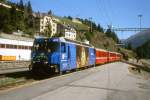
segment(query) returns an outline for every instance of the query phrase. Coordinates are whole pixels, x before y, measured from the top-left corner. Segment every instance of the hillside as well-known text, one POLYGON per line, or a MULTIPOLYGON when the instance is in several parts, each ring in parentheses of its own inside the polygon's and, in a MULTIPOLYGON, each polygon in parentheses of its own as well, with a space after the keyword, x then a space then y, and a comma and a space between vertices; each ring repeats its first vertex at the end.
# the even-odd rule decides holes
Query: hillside
POLYGON ((136 34, 132 36, 125 40, 124 41, 125 44, 128 45, 130 43, 133 48, 136 48, 142 45, 150 39, 150 30, 145 30, 147 31, 143 31, 136 34))
POLYGON ((148 41, 136 49, 136 51, 139 57, 141 58, 145 58, 150 59, 150 40, 148 40, 148 41))
POLYGON ((108 50, 113 51, 117 51, 117 47, 115 45, 116 43, 113 39, 106 36, 105 33, 97 32, 92 33, 94 34, 90 34, 93 36, 90 36, 90 40, 86 38, 86 35, 91 33, 78 33, 77 36, 77 40, 82 41, 86 40, 85 39, 90 41, 91 44, 97 48, 107 49, 108 50))
POLYGON ((83 30, 84 31, 88 31, 89 29, 89 27, 88 26, 84 24, 78 24, 80 23, 71 22, 73 21, 67 18, 68 17, 64 17, 52 16, 58 18, 59 19, 61 24, 64 24, 69 25, 73 27, 76 27, 74 28, 78 31, 83 30))

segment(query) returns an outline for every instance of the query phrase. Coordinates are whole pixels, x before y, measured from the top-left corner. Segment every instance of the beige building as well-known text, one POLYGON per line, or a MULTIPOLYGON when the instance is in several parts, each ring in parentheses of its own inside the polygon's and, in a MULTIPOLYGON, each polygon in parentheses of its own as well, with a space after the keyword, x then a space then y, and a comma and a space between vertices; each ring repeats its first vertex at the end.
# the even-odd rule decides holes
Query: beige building
POLYGON ((76 33, 77 33, 75 29, 70 27, 66 28, 64 33, 64 37, 71 40, 76 40, 76 33))
POLYGON ((44 35, 46 34, 47 36, 46 31, 50 31, 48 36, 52 36, 51 37, 57 34, 57 36, 62 36, 68 39, 72 40, 76 40, 76 30, 72 27, 71 27, 68 25, 61 24, 60 20, 49 15, 42 13, 44 14, 38 13, 34 13, 33 16, 35 16, 37 18, 36 21, 37 25, 36 23, 37 35, 44 35))
POLYGON ((71 40, 76 40, 76 36, 77 32, 74 28, 68 25, 60 24, 62 23, 57 23, 57 32, 59 35, 71 40))
POLYGON ((41 35, 54 36, 57 32, 57 22, 59 22, 59 19, 57 19, 50 15, 46 13, 41 13, 37 12, 39 13, 33 13, 33 15, 35 18, 35 24, 36 22, 35 26, 37 31, 36 30, 36 35, 41 35))
POLYGON ((39 32, 41 33, 45 33, 48 29, 48 26, 51 31, 51 36, 55 35, 57 32, 57 24, 54 19, 53 17, 49 16, 44 16, 40 18, 40 28, 39 32), (49 27, 49 25, 50 25, 50 26, 49 27))

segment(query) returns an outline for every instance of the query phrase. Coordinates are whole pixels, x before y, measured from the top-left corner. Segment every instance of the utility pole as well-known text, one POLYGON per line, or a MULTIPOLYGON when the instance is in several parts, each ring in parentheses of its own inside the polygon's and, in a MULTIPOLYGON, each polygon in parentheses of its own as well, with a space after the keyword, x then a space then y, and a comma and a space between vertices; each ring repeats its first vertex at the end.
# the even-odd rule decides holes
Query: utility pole
MULTIPOLYGON (((138 15, 140 22, 140 33, 141 31, 141 19, 143 15, 141 14, 138 15)), ((142 50, 142 59, 143 57, 143 48, 142 50)))
POLYGON ((89 17, 90 23, 91 21, 90 26, 90 32, 92 32, 92 17, 89 17))
POLYGON ((140 29, 141 32, 141 20, 143 16, 144 15, 140 14, 138 15, 140 23, 139 22, 140 25, 139 27, 140 29))

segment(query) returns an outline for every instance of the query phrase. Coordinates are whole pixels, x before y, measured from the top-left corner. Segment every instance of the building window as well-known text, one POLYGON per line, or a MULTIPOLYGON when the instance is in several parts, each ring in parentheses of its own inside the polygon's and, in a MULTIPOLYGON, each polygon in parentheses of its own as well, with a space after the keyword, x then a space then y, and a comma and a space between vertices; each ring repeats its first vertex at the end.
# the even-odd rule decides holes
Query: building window
POLYGON ((29 50, 33 49, 31 48, 33 47, 29 46, 29 50))
POLYGON ((14 49, 17 49, 17 45, 14 45, 14 49))
POLYGON ((0 48, 5 48, 5 44, 0 44, 0 48))
POLYGON ((6 48, 10 48, 10 45, 8 44, 6 44, 6 48))
POLYGON ((18 49, 21 49, 21 46, 19 44, 18 49))
POLYGON ((12 46, 11 44, 9 48, 13 48, 13 44, 12 46))
POLYGON ((24 49, 28 49, 28 45, 27 47, 26 45, 24 49))
POLYGON ((19 45, 7 44, 0 44, 0 48, 4 48, 15 49, 26 49, 29 50, 27 49, 31 50, 31 46, 27 46, 19 45))

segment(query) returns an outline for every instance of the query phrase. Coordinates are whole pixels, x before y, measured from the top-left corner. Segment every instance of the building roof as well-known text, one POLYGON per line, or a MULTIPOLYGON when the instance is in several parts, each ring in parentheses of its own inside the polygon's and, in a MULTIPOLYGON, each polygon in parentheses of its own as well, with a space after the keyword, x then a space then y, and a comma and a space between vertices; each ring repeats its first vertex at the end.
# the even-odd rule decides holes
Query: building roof
POLYGON ((33 38, 25 37, 18 35, 10 34, 0 33, 0 38, 7 39, 17 40, 24 41, 31 41, 31 42, 35 40, 33 38))

